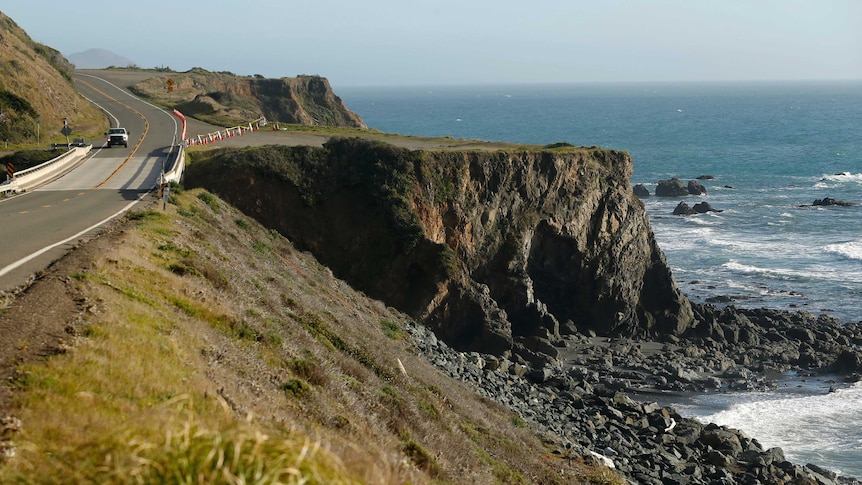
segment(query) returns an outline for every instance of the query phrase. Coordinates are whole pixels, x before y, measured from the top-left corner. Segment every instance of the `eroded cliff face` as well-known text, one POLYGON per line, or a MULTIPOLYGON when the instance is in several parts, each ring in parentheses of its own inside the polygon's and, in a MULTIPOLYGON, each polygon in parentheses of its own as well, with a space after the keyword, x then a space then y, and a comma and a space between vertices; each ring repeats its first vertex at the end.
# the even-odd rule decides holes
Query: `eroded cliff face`
POLYGON ((421 320, 453 346, 501 355, 512 349, 527 353, 559 337, 560 332, 589 331, 604 335, 639 336, 682 333, 694 322, 690 302, 681 294, 654 239, 644 208, 628 185, 633 163, 625 152, 591 149, 526 150, 517 152, 409 151, 380 143, 353 139, 336 139, 322 147, 262 147, 232 151, 221 150, 195 154, 187 174, 188 185, 206 187, 313 253, 334 272, 356 287, 421 320))
POLYGON ((174 82, 173 91, 169 94, 165 89, 165 76, 158 76, 138 83, 131 89, 137 94, 175 107, 185 114, 218 124, 244 123, 263 116, 272 121, 309 125, 366 128, 365 124, 359 116, 348 109, 343 102, 333 91, 327 79, 319 76, 302 76, 273 79, 260 76, 241 77, 228 73, 216 73, 196 68, 184 73, 174 73, 169 76, 174 82))

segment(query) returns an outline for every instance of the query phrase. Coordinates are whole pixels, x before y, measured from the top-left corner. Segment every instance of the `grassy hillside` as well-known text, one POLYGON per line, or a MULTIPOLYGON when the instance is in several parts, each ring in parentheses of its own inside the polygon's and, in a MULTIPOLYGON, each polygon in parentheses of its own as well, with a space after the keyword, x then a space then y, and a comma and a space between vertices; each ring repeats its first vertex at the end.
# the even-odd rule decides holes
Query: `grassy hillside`
MULTIPOLYGON (((0 327, 12 325, 36 311, 55 312, 67 301, 78 308, 77 313, 50 316, 63 322, 69 338, 42 361, 19 363, 11 399, 4 409, 0 443, 6 463, 0 467, 1 483, 622 483, 606 470, 586 468, 547 446, 518 416, 472 392, 465 384, 447 378, 418 356, 404 330, 410 319, 350 288, 308 255, 299 252, 281 235, 268 231, 207 192, 197 190, 174 194, 165 211, 154 201, 46 272, 31 290, 0 307, 0 327)), ((38 343, 24 336, 14 344, 18 352, 38 343)))
POLYGON ((0 12, 0 144, 0 150, 48 144, 52 142, 65 142, 65 137, 60 132, 65 117, 73 131, 71 137, 96 138, 107 128, 108 122, 104 115, 77 93, 71 79, 72 66, 57 50, 33 41, 12 19, 0 12))

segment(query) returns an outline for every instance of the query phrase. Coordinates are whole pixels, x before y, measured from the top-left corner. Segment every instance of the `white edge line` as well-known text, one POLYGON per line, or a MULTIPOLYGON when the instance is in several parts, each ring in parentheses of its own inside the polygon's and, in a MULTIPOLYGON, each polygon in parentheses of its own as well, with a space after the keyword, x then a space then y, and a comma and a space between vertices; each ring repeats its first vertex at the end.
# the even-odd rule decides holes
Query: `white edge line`
POLYGON ((68 238, 48 246, 23 258, 18 261, 0 269, 0 277, 12 271, 47 252, 57 247, 67 243, 104 224, 115 218, 128 210, 143 199, 143 198, 151 192, 148 191, 136 200, 130 203, 116 213, 80 232, 68 238))

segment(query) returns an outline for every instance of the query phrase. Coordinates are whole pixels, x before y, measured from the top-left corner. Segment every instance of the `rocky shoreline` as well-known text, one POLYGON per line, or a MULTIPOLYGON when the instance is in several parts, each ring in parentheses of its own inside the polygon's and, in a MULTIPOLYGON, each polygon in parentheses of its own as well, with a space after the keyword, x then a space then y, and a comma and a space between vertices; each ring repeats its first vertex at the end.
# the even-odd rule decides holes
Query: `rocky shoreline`
POLYGON ((559 455, 580 456, 589 462, 611 466, 633 483, 649 484, 766 483, 843 484, 862 483, 856 479, 840 476, 815 464, 800 465, 789 462, 780 448, 765 449, 759 442, 742 431, 683 417, 675 409, 639 399, 655 392, 700 392, 719 389, 744 391, 766 389, 776 386, 770 375, 788 371, 837 373, 849 381, 858 380, 860 369, 859 346, 862 341, 862 323, 843 324, 828 316, 763 309, 718 308, 710 305, 694 305, 700 319, 710 324, 699 327, 700 335, 669 336, 663 341, 602 338, 588 335, 569 335, 552 347, 544 347, 544 365, 530 364, 518 355, 496 356, 454 351, 422 325, 406 325, 417 350, 448 375, 473 385, 478 393, 504 405, 543 430, 559 455))

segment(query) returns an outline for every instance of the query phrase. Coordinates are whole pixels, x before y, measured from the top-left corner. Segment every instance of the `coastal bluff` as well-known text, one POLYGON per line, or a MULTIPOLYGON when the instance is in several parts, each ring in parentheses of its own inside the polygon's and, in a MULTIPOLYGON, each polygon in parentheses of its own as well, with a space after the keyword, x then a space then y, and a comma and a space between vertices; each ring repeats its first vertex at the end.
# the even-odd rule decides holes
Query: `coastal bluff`
POLYGON ((263 116, 270 121, 313 126, 365 128, 365 123, 358 115, 347 108, 341 99, 335 94, 326 78, 314 75, 304 75, 274 79, 261 76, 240 76, 225 72, 212 72, 197 67, 185 72, 160 73, 129 87, 132 92, 149 100, 177 109, 186 115, 218 125, 241 124, 263 116), (171 91, 166 90, 167 78, 173 82, 171 91))
POLYGON ((192 152, 185 186, 206 188, 309 251, 349 284, 416 318, 457 349, 502 355, 511 350, 536 365, 543 346, 559 342, 561 334, 588 333, 605 336, 648 337, 683 334, 695 323, 690 301, 680 292, 650 228, 646 212, 629 185, 633 162, 627 152, 574 147, 489 151, 416 151, 358 138, 334 138, 321 147, 270 146, 192 152))

